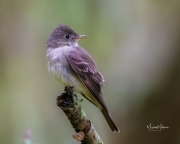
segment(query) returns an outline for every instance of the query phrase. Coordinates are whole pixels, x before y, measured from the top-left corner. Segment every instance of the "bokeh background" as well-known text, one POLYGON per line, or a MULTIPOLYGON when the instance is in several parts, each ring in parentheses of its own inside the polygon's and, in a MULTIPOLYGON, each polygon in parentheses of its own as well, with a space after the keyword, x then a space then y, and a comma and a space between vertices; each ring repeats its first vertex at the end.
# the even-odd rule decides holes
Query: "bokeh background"
POLYGON ((28 128, 32 133, 32 144, 71 144, 69 143, 79 144, 70 136, 75 133, 63 112, 56 105, 56 96, 63 92, 63 86, 57 83, 50 75, 47 70, 46 57, 46 41, 53 29, 60 24, 65 24, 73 28, 78 34, 88 34, 90 38, 80 41, 80 45, 86 49, 94 58, 98 65, 98 70, 104 75, 106 80, 103 90, 105 101, 114 119, 121 131, 121 134, 112 133, 106 122, 98 109, 84 99, 83 108, 97 130, 105 144, 180 144, 180 1, 176 0, 146 0, 142 1, 138 0, 75 0, 13 0, 1 0, 0 3, 0 144, 22 144, 24 133, 28 128), (170 128, 157 132, 149 131, 146 126, 149 125, 156 126, 161 124, 170 128))

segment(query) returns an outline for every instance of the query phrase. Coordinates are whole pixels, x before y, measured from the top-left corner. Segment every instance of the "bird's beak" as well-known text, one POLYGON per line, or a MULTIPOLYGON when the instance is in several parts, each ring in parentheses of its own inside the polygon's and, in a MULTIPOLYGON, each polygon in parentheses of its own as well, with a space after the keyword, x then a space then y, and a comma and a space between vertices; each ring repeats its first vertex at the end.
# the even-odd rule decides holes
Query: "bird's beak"
POLYGON ((81 39, 89 37, 86 35, 78 35, 77 40, 81 40, 81 39))

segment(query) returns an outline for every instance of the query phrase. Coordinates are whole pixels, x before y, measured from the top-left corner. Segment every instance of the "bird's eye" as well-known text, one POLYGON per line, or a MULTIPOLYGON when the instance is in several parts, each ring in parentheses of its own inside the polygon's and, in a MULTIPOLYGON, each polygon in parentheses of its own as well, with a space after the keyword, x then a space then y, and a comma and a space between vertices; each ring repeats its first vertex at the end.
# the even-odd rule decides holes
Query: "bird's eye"
POLYGON ((68 39, 69 39, 69 35, 65 35, 65 38, 68 39))

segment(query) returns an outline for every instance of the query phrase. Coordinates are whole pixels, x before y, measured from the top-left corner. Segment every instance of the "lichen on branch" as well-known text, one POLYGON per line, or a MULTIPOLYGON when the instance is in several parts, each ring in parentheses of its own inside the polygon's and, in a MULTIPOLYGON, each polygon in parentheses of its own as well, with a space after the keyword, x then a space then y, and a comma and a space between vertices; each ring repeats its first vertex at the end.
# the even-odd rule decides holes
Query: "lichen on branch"
POLYGON ((83 100, 79 100, 77 96, 74 94, 73 93, 73 88, 71 87, 65 87, 64 91, 61 95, 57 97, 57 106, 61 108, 68 118, 69 120, 76 132, 73 136, 76 140, 81 141, 81 144, 103 144, 103 142, 90 121, 87 117, 81 106, 81 104, 83 100))

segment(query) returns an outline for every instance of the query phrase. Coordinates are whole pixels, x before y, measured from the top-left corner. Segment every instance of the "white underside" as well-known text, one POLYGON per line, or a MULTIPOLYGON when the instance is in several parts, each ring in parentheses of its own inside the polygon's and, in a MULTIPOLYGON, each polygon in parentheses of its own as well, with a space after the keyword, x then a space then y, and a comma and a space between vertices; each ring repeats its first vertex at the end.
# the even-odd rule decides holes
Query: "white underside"
POLYGON ((56 80, 61 83, 65 86, 73 86, 74 91, 86 95, 87 98, 94 103, 101 109, 98 102, 97 101, 87 88, 82 82, 76 74, 71 69, 66 57, 66 53, 67 53, 73 49, 72 47, 68 46, 62 46, 64 47, 55 48, 51 48, 47 50, 48 69, 48 70, 56 80))
POLYGON ((74 86, 72 87, 82 86, 82 83, 77 76, 73 73, 67 60, 66 55, 67 52, 72 50, 72 47, 66 46, 63 47, 48 49, 47 53, 48 65, 48 69, 49 71, 52 75, 57 80, 61 83, 66 86, 74 86))

